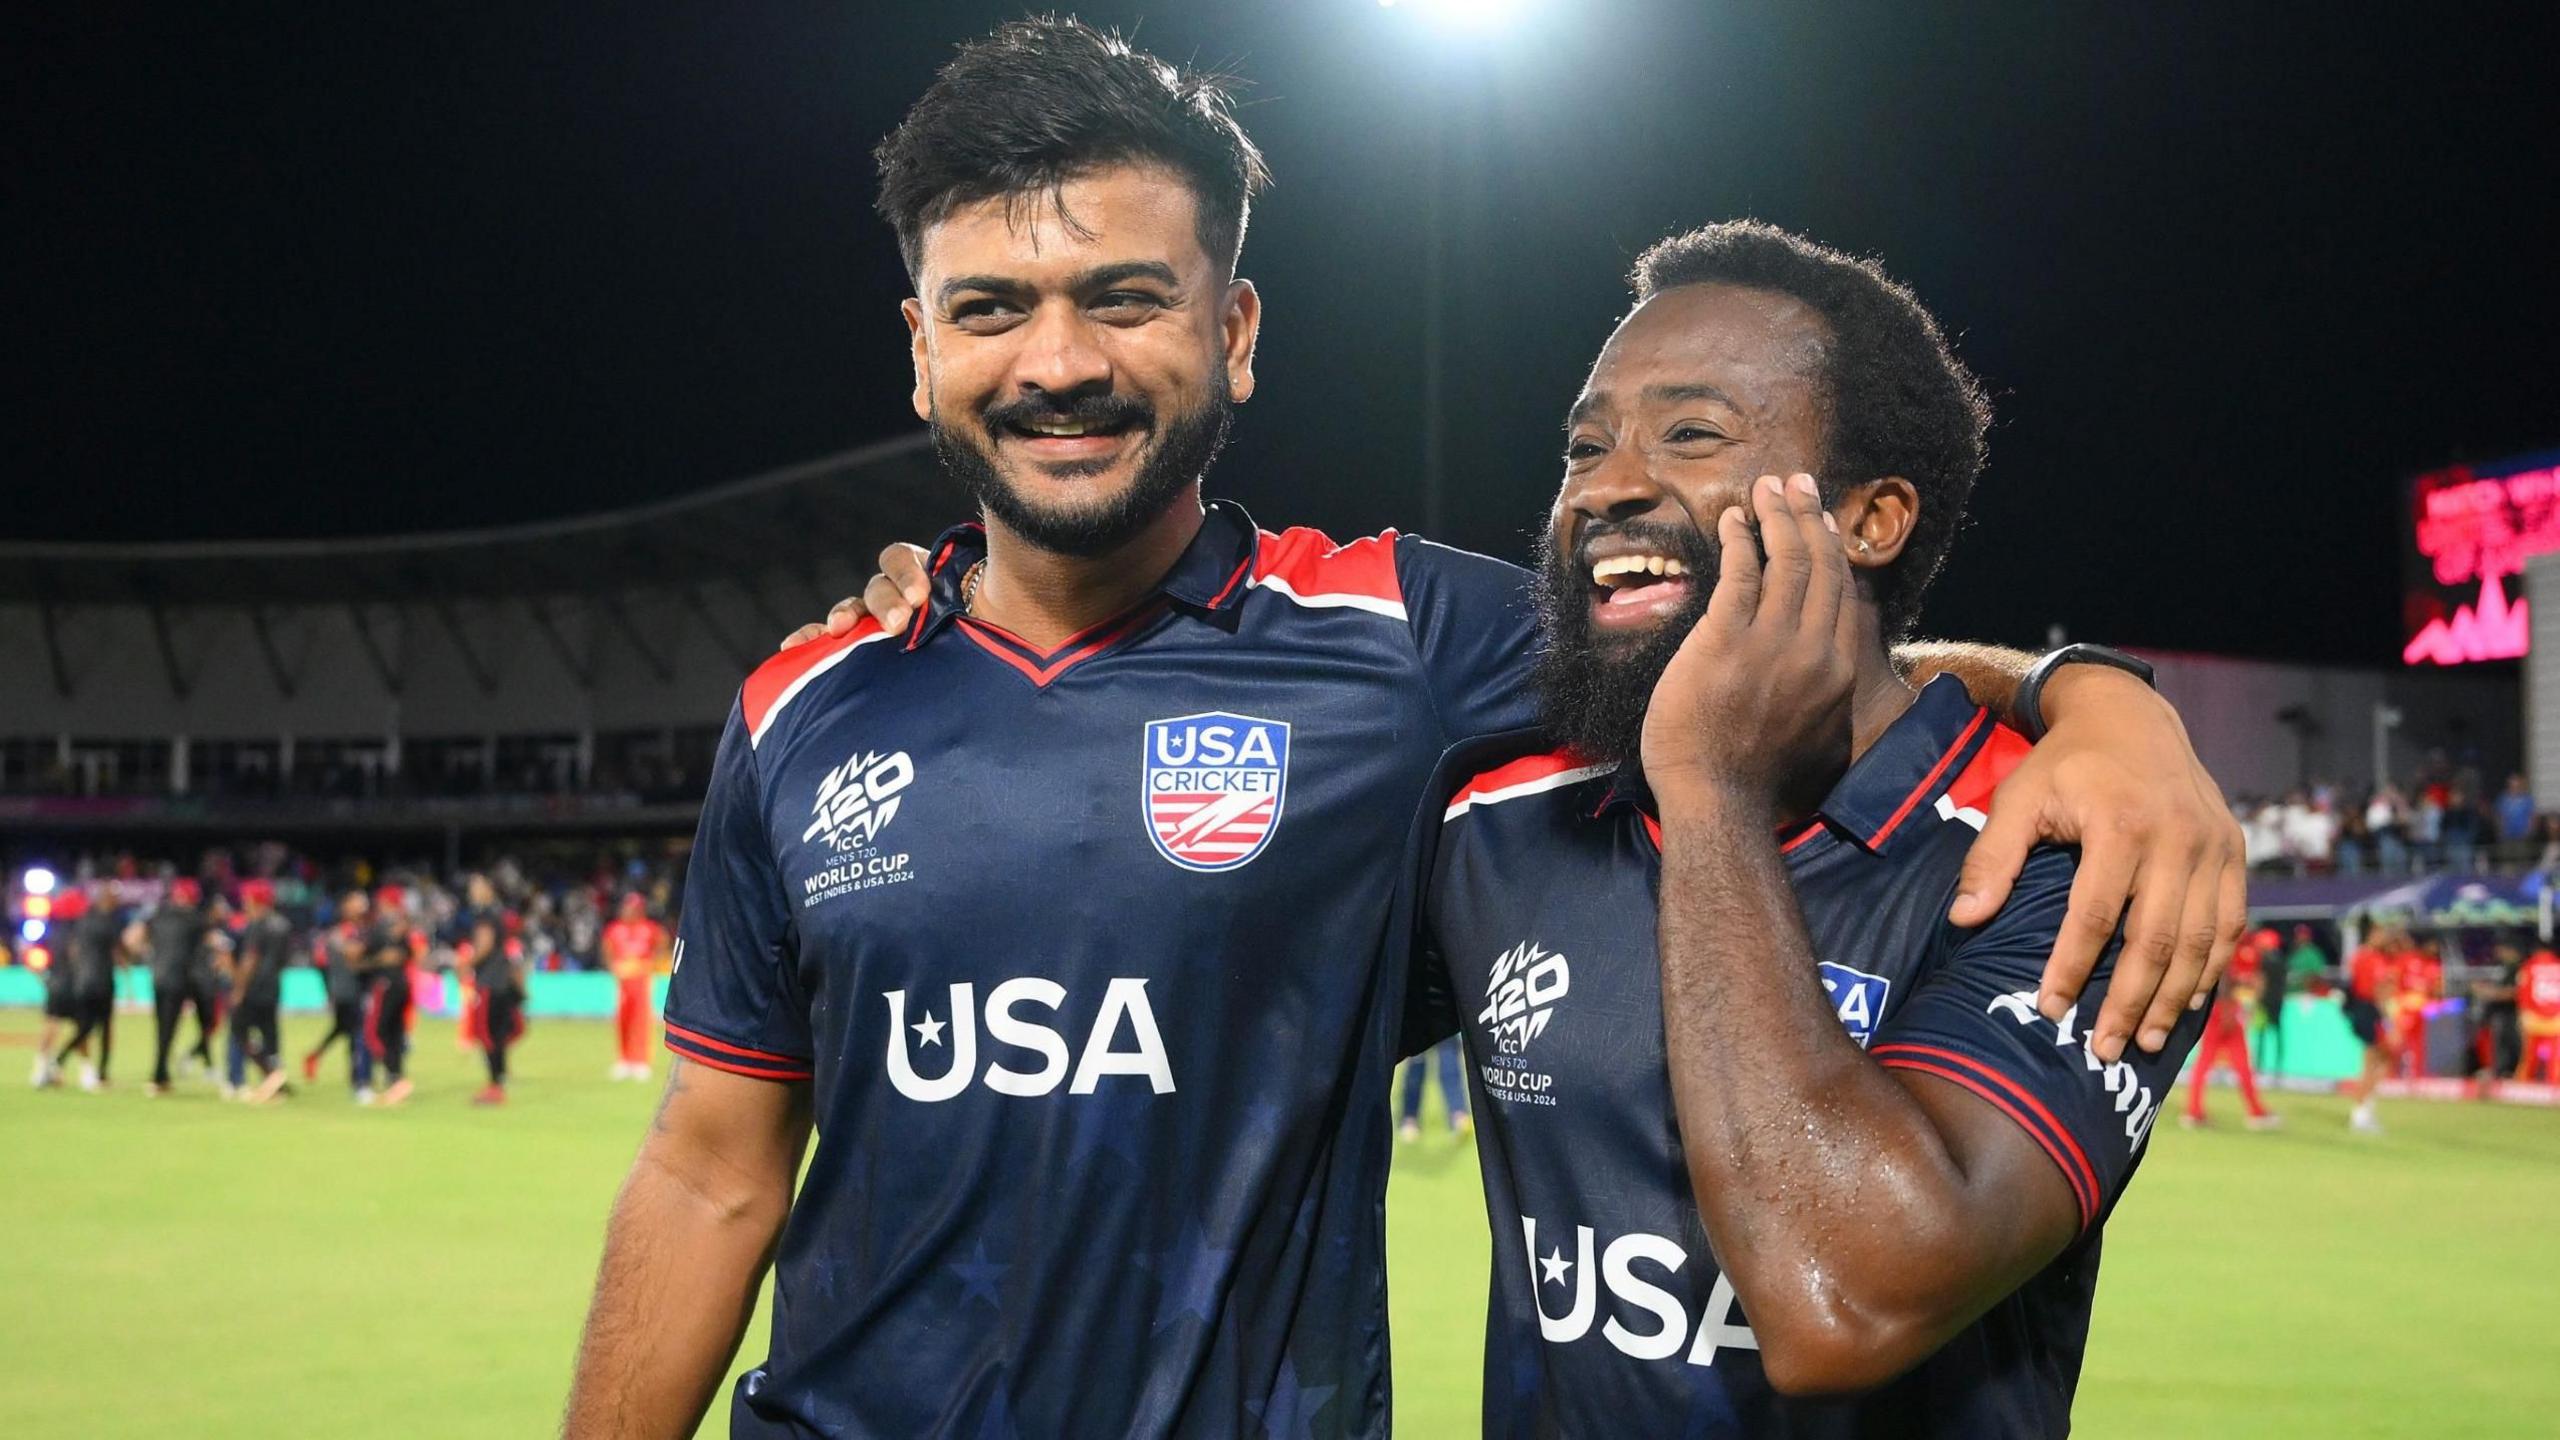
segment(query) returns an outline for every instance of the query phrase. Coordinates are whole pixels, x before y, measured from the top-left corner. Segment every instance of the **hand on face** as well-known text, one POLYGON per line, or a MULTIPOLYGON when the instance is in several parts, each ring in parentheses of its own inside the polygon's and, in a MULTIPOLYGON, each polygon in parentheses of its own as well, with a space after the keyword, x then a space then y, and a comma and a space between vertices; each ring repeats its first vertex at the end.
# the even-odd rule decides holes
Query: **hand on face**
POLYGON ((1712 794, 1773 808, 1790 782, 1817 768, 1836 768, 1848 759, 1858 655, 1877 646, 1871 611, 1860 603, 1841 539, 1808 474, 1785 481, 1764 475, 1751 487, 1749 502, 1761 543, 1741 506, 1727 507, 1716 520, 1723 558, 1705 615, 1690 632, 1654 688, 1640 743, 1644 774, 1658 801, 1669 806, 1691 795, 1712 794))

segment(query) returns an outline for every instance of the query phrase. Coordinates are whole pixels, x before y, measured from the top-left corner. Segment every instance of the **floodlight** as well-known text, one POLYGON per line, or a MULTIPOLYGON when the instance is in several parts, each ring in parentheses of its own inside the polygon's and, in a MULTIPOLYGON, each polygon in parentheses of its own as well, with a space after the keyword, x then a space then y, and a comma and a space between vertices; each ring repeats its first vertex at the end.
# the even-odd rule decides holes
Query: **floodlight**
POLYGON ((1515 20, 1527 7, 1527 0, 1379 0, 1381 8, 1407 8, 1437 23, 1455 28, 1490 29, 1515 20))
POLYGON ((47 928, 46 921, 40 918, 28 917, 21 922, 20 932, 23 940, 28 944, 32 945, 42 940, 47 928))
POLYGON ((24 873, 22 880, 23 889, 30 895, 50 895, 56 886, 56 875, 49 869, 42 866, 31 866, 24 873))

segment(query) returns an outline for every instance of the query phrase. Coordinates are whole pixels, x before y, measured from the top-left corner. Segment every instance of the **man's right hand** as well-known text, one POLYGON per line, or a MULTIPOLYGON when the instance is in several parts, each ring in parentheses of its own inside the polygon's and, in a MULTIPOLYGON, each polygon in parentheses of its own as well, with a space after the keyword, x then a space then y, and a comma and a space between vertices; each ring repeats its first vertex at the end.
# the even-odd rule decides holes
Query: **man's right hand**
POLYGON ((859 597, 848 597, 834 604, 824 621, 805 625, 784 638, 778 648, 786 649, 815 639, 847 633, 868 614, 891 632, 902 628, 929 596, 931 583, 925 548, 897 541, 884 548, 879 557, 881 571, 872 577, 859 597))

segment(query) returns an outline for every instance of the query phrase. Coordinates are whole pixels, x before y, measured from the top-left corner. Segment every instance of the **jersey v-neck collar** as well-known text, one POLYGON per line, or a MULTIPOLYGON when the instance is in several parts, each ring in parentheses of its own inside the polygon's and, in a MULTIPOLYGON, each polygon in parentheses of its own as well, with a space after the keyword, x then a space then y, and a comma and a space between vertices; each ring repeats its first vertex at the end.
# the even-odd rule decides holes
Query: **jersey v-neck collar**
POLYGON ((1138 603, 1044 651, 1000 626, 965 614, 960 588, 970 568, 986 555, 985 530, 977 522, 954 526, 938 538, 929 555, 930 595, 909 627, 904 649, 915 650, 949 630, 1006 664, 1042 689, 1072 668, 1147 634, 1169 612, 1184 612, 1206 619, 1228 615, 1246 591, 1260 547, 1260 531, 1240 506, 1220 500, 1205 507, 1201 526, 1166 575, 1138 603))

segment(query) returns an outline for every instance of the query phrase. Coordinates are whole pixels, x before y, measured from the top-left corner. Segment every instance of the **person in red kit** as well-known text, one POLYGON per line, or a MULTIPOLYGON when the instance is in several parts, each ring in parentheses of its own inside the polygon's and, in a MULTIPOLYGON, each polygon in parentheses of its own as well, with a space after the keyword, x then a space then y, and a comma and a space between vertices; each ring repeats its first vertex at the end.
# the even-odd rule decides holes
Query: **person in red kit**
POLYGON ((2391 1064, 2390 1038, 2386 1032, 2384 1007, 2397 992, 2399 975, 2408 945, 2404 937, 2389 927, 2378 927, 2364 946, 2358 949, 2348 962, 2345 1015, 2358 1041, 2366 1048, 2360 1075, 2340 1088, 2355 1100, 2349 1127, 2357 1133, 2380 1134, 2382 1129, 2373 1109, 2374 1089, 2391 1064))
POLYGON ((617 1028, 620 1050, 611 1078, 646 1081, 649 1077, 648 1055, 651 1037, 651 993, 653 977, 665 968, 669 944, 666 928, 648 916, 644 898, 634 891, 623 896, 618 918, 606 928, 602 938, 607 966, 618 981, 617 1028))
POLYGON ((2396 988, 2388 1008, 2390 1017, 2391 1073, 2398 1078, 2415 1078, 2425 1074, 2425 1032, 2427 1009, 2442 994, 2444 969, 2439 940, 2431 939, 2408 946, 2403 955, 2396 988))
POLYGON ((2520 1082, 2531 1079, 2537 1068, 2544 1084, 2560 1084, 2560 955, 2548 948, 2539 949, 2527 959, 2517 976, 2516 1000, 2522 1044, 2521 1055, 2513 1077, 2520 1082))
POLYGON ((2205 1028, 2195 1053, 2183 1126, 2192 1129, 2206 1125, 2205 1093, 2214 1069, 2227 1065, 2233 1070, 2251 1130, 2268 1129, 2281 1125, 2281 1117, 2270 1112, 2260 1100, 2250 1056, 2247 1015, 2256 1005, 2268 961, 2271 957, 2259 942, 2263 932, 2241 939, 2213 999, 2205 1028))

